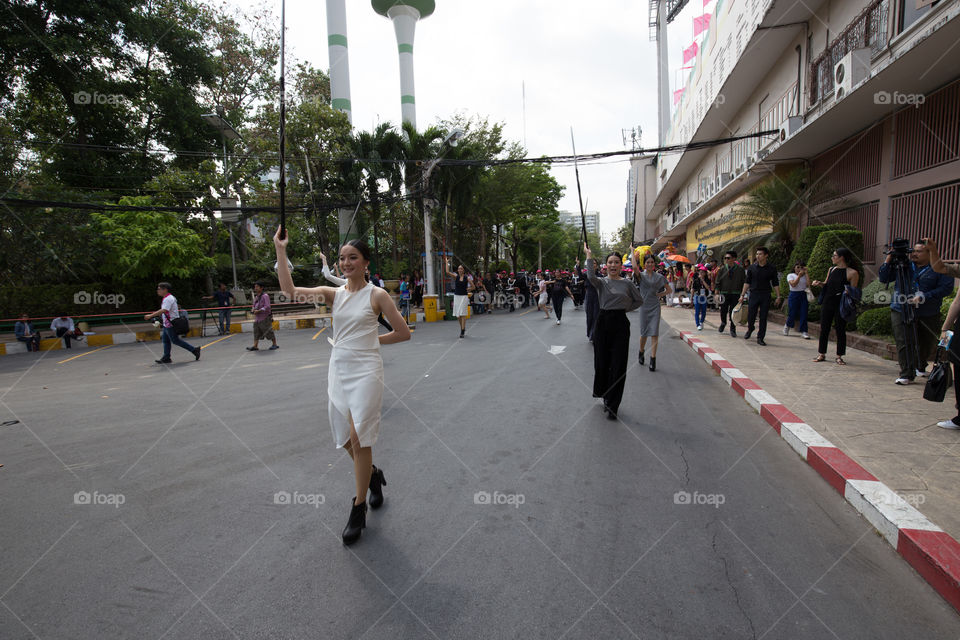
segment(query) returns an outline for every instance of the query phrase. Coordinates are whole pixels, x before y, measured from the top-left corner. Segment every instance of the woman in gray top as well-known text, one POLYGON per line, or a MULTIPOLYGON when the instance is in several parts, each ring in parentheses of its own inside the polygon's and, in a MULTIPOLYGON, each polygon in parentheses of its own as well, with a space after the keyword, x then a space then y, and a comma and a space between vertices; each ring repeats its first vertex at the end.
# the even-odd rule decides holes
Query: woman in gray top
POLYGON ((638 288, 644 301, 640 313, 640 326, 641 332, 639 358, 640 365, 644 364, 644 355, 647 338, 651 337, 651 353, 649 371, 655 371, 661 313, 660 298, 667 295, 667 279, 661 274, 656 271, 656 261, 652 254, 647 254, 643 261, 643 269, 636 278, 638 288))
POLYGON ((609 419, 616 419, 624 388, 630 337, 630 324, 625 313, 641 306, 644 301, 638 288, 629 280, 621 277, 622 256, 614 251, 606 257, 607 277, 595 276, 595 266, 590 249, 584 244, 586 255, 586 277, 598 293, 599 311, 593 335, 595 375, 593 386, 593 396, 603 398, 604 409, 609 419))

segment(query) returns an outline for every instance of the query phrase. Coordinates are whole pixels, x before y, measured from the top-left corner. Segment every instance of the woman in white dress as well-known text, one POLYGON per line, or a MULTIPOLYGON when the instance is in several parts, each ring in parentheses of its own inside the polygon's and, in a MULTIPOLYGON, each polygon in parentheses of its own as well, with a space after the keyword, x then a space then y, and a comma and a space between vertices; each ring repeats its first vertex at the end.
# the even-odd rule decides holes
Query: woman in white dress
POLYGON ((277 254, 279 283, 282 291, 297 301, 332 300, 333 342, 328 371, 328 408, 330 425, 337 448, 345 448, 353 460, 356 488, 349 518, 342 535, 344 544, 348 545, 358 540, 366 524, 367 490, 371 492, 370 507, 376 509, 383 504, 382 486, 386 484, 382 470, 372 465, 372 448, 379 434, 383 386, 383 368, 379 349, 381 344, 390 344, 410 340, 410 332, 388 292, 365 281, 364 274, 370 260, 370 250, 362 240, 352 240, 341 246, 338 265, 347 282, 339 287, 320 286, 311 288, 295 287, 286 258, 286 249, 289 237, 281 239, 278 230, 273 239, 277 254), (377 318, 382 313, 395 329, 379 336, 377 318))

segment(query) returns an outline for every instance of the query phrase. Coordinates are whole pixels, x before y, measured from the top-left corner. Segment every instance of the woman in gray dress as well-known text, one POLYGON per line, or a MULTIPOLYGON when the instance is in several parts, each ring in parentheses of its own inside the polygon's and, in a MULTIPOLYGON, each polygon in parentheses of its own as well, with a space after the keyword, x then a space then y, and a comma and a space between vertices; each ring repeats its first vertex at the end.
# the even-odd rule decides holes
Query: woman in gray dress
POLYGON ((639 362, 642 366, 645 361, 645 348, 648 336, 651 340, 651 353, 649 371, 656 371, 656 358, 658 343, 661 312, 660 299, 667 295, 667 279, 661 274, 656 271, 656 261, 652 254, 648 253, 643 261, 643 270, 635 277, 643 302, 640 308, 640 341, 639 362))

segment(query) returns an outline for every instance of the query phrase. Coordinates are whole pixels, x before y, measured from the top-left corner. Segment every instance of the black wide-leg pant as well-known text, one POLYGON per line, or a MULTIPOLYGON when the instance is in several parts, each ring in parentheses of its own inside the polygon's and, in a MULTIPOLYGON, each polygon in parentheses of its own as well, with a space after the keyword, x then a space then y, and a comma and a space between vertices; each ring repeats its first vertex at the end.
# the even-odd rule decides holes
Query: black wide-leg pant
POLYGON ((630 336, 630 324, 625 312, 621 310, 600 310, 593 335, 595 356, 595 372, 593 388, 593 397, 603 397, 606 406, 613 412, 617 413, 623 394, 629 354, 630 336))

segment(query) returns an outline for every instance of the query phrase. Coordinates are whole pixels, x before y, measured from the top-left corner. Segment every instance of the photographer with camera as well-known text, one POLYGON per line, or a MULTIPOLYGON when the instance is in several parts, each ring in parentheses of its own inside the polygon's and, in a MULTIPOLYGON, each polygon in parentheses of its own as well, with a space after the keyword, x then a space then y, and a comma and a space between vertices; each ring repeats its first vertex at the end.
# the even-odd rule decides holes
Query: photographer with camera
POLYGON ((895 384, 904 385, 912 383, 917 375, 924 376, 928 358, 940 335, 938 323, 942 298, 953 291, 953 278, 937 273, 930 265, 930 253, 926 244, 918 241, 910 251, 908 240, 895 239, 879 270, 878 278, 881 283, 896 282, 893 300, 890 305, 892 325, 896 342, 900 372, 895 384))

